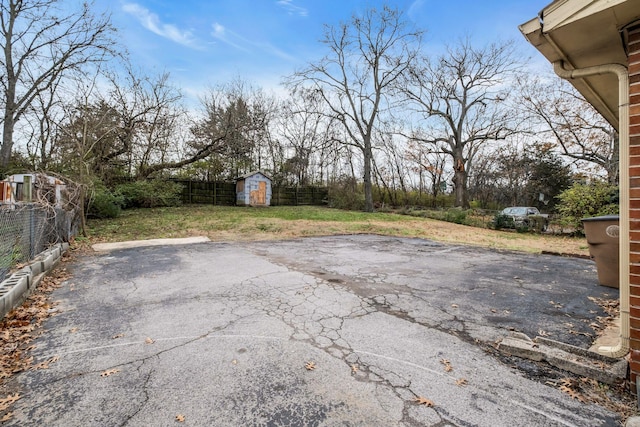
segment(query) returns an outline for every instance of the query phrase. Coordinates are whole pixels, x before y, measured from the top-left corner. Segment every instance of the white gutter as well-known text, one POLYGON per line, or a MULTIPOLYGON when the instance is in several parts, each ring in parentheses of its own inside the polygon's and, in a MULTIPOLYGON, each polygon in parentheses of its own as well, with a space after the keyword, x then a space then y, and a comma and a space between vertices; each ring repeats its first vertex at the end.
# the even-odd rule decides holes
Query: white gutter
MULTIPOLYGON (((605 111, 599 111, 615 128, 617 124, 620 127, 619 118, 615 117, 615 112, 610 109, 605 101, 591 85, 588 81, 583 80, 584 87, 589 93, 589 97, 583 93, 583 94, 593 105, 593 101, 596 101, 605 111)), ((545 26, 543 26, 542 17, 541 17, 544 11, 542 11, 538 21, 539 28, 543 37, 546 41, 553 49, 557 53, 559 57, 558 61, 572 66, 574 72, 579 70, 567 57, 563 50, 558 45, 547 31, 545 26)), ((554 61, 554 69, 559 76, 566 79, 585 77, 593 75, 613 73, 618 73, 615 71, 605 71, 587 72, 586 74, 579 77, 564 77, 558 73, 557 69, 554 61)), ((592 67, 584 68, 584 70, 591 70, 603 66, 601 66, 592 67)), ((566 74, 567 70, 563 66, 558 68, 566 74)), ((627 87, 627 100, 628 98, 628 85, 627 87)), ((618 109, 618 113, 620 113, 620 106, 618 109)), ((620 64, 611 64, 615 66, 620 64)), ((624 73, 627 73, 626 68, 624 73)), ((602 65, 605 67, 608 65, 602 65)))
POLYGON ((602 74, 612 73, 617 75, 619 84, 619 136, 620 204, 620 240, 619 257, 620 279, 619 289, 620 295, 620 343, 615 346, 602 346, 598 347, 598 353, 616 358, 623 357, 629 352, 630 328, 630 285, 629 281, 630 271, 630 240, 629 189, 630 185, 629 168, 629 85, 628 70, 625 66, 618 64, 610 64, 588 67, 580 69, 568 70, 564 68, 564 61, 553 62, 554 70, 557 75, 564 79, 573 79, 602 74))

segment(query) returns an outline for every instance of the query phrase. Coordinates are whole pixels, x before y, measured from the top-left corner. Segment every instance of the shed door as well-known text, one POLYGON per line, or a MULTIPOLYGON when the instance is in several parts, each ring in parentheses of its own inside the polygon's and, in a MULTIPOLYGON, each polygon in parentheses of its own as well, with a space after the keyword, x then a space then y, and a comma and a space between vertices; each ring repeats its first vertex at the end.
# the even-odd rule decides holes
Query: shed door
POLYGON ((258 192, 258 204, 261 205, 266 205, 266 184, 268 184, 264 181, 260 181, 259 183, 258 192))
POLYGON ((253 206, 262 206, 266 205, 266 182, 262 181, 258 181, 258 189, 250 192, 250 204, 253 206))

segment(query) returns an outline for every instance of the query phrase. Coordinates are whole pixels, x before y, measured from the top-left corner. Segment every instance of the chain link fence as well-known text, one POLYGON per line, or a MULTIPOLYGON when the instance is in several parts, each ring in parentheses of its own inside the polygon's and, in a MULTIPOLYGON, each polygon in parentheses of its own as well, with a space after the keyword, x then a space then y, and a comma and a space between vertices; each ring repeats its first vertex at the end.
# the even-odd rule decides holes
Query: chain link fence
POLYGON ((0 281, 4 280, 11 270, 21 263, 26 263, 53 244, 64 242, 68 242, 70 238, 77 234, 77 216, 75 212, 53 207, 31 203, 29 204, 22 204, 0 205, 0 281))

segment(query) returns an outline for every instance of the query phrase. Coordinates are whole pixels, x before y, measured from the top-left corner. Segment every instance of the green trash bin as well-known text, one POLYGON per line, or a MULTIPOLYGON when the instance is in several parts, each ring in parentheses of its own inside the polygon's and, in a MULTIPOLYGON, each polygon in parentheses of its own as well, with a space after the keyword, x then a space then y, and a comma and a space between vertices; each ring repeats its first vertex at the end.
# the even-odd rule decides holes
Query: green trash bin
POLYGON ((619 288, 619 279, 620 275, 619 264, 619 215, 609 215, 582 219, 582 221, 589 248, 590 256, 595 261, 597 269, 599 284, 614 288, 619 288))

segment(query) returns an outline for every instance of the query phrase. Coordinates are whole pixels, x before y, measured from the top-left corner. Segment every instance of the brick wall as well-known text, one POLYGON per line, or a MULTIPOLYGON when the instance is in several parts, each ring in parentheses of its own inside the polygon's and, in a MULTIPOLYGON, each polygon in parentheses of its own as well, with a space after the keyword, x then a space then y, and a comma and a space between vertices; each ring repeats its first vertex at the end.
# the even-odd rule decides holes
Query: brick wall
POLYGON ((630 353, 631 385, 632 391, 636 394, 636 378, 640 373, 640 25, 628 29, 628 47, 629 56, 628 61, 630 89, 630 164, 629 168, 630 184, 630 301, 630 353))

